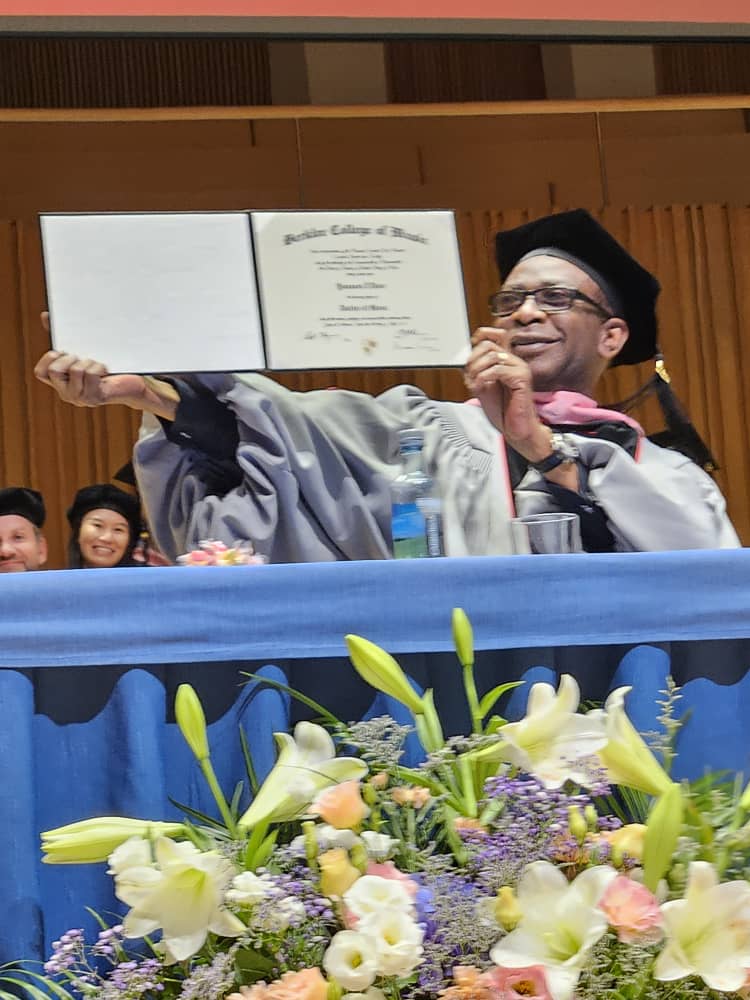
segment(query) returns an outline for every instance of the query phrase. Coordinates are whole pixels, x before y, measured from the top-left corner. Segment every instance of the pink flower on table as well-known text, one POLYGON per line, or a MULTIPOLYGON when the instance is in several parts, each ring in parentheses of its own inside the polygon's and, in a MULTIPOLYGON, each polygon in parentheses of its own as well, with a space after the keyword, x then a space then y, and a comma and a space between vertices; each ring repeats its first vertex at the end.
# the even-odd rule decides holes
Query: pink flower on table
POLYGON ((179 556, 177 561, 181 565, 200 566, 211 565, 215 565, 215 558, 213 554, 207 551, 200 549, 196 549, 182 556, 179 556))
POLYGON ((498 967, 483 974, 482 980, 490 984, 496 1000, 552 1000, 547 983, 544 967, 539 965, 517 968, 508 968, 498 967))
POLYGON ((397 869, 392 861, 377 863, 371 861, 367 863, 366 874, 377 876, 381 878, 400 882, 413 899, 418 891, 418 884, 406 874, 397 869))
POLYGON ((310 808, 309 812, 322 818, 325 822, 337 829, 351 829, 358 826, 369 814, 369 808, 364 802, 360 793, 360 783, 356 780, 348 780, 328 788, 319 794, 310 808))
POLYGON ((623 875, 618 875, 608 886, 599 904, 610 924, 616 931, 620 942, 634 944, 654 944, 663 937, 662 918, 658 900, 646 887, 623 875))

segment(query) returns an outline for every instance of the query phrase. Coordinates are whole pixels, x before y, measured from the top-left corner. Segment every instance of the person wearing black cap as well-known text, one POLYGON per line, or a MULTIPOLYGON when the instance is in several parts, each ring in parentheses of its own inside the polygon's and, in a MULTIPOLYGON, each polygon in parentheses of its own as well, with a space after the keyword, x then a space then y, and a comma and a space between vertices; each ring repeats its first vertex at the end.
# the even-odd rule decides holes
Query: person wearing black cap
POLYGON ((133 559, 133 553, 139 541, 141 530, 140 506, 136 498, 111 484, 94 484, 78 490, 67 514, 71 529, 71 535, 68 547, 68 567, 72 569, 85 568, 106 568, 144 565, 133 559))
POLYGON ((8 487, 0 490, 0 573, 25 572, 39 569, 47 562, 47 544, 42 532, 46 515, 44 502, 41 494, 35 490, 23 487, 8 487))
POLYGON ((734 547, 739 544, 725 511, 724 499, 708 475, 686 456, 650 443, 632 417, 598 407, 592 396, 597 379, 609 364, 637 362, 656 352, 655 300, 660 286, 587 212, 579 211, 546 218, 498 236, 498 260, 503 288, 491 298, 493 325, 478 329, 464 375, 475 405, 433 401, 414 386, 396 386, 376 398, 347 391, 292 392, 260 375, 197 375, 171 381, 109 374, 101 364, 50 351, 37 364, 35 375, 72 404, 88 406, 120 402, 147 413, 133 459, 140 492, 157 545, 172 560, 207 537, 231 544, 246 537, 271 562, 388 558, 391 553, 389 484, 400 473, 399 431, 414 427, 423 430, 425 463, 442 497, 446 555, 490 555, 511 551, 510 520, 515 513, 574 511, 580 514, 585 550, 616 551, 734 547))

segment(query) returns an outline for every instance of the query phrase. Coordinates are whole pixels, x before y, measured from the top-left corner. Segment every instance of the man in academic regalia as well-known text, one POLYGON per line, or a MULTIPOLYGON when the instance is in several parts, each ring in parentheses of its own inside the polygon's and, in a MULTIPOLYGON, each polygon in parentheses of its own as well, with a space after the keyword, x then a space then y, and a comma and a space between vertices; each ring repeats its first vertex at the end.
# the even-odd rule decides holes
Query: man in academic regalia
POLYGON ((271 563, 386 558, 391 554, 389 484, 400 472, 398 432, 409 427, 423 430, 425 463, 442 497, 446 555, 492 555, 511 551, 509 520, 516 513, 571 511, 579 513, 584 550, 617 551, 735 547, 740 543, 726 515, 724 498, 703 469, 709 454, 662 387, 669 422, 696 459, 650 442, 634 419, 596 405, 593 388, 608 364, 635 363, 657 356, 655 303, 660 284, 586 211, 577 210, 544 218, 498 235, 497 249, 501 288, 490 300, 493 323, 476 331, 464 379, 474 398, 468 404, 433 401, 414 386, 396 386, 376 398, 346 390, 294 393, 260 375, 198 375, 172 380, 109 375, 102 364, 50 351, 36 365, 36 376, 74 405, 91 406, 119 402, 147 413, 134 458, 140 493, 158 546, 171 558, 194 547, 201 538, 215 538, 230 544, 247 537, 271 563))
POLYGON ((45 508, 43 498, 39 492, 25 487, 9 487, 0 490, 0 573, 24 572, 40 569, 47 561, 47 543, 42 533, 45 517, 45 508))

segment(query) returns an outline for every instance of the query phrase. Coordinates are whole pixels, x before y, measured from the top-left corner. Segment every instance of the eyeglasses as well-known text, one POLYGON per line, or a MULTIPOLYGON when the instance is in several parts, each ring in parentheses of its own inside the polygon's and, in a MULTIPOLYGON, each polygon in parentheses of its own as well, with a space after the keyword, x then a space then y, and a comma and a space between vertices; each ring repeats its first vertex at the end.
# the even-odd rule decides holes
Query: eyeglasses
POLYGON ((498 317, 511 315, 523 305, 529 296, 533 297, 537 307, 546 313, 555 313, 570 310, 576 301, 583 301, 595 308, 600 315, 607 319, 612 318, 612 314, 608 312, 598 303, 578 290, 560 286, 546 286, 535 289, 505 289, 494 293, 489 299, 489 307, 491 315, 498 317))

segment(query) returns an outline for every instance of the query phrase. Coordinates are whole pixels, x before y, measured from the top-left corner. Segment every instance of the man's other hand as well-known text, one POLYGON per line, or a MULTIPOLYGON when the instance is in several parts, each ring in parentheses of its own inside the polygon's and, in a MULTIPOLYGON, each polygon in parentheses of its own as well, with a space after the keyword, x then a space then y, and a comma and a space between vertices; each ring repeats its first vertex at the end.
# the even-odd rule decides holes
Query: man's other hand
MULTIPOLYGON (((63 401, 82 407, 91 407, 118 403, 134 409, 147 411, 170 420, 174 420, 179 396, 170 384, 154 378, 131 374, 111 375, 103 363, 90 359, 82 359, 72 354, 52 350, 45 353, 33 369, 35 377, 55 390, 63 401)), ((49 331, 49 313, 42 313, 42 326, 49 331)))

